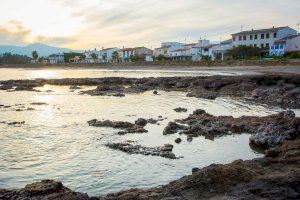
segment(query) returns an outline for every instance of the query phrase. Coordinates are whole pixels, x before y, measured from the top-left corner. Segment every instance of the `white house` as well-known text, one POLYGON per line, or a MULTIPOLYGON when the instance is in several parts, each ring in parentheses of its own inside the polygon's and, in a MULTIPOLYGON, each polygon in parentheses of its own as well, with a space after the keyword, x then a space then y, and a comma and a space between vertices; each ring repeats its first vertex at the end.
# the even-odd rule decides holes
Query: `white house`
POLYGON ((49 60, 50 64, 53 64, 64 63, 64 53, 60 53, 58 54, 54 54, 49 56, 49 60))
POLYGON ((300 35, 298 34, 299 35, 294 35, 288 36, 274 42, 274 46, 273 44, 270 48, 270 55, 282 56, 283 55, 286 53, 300 53, 300 35))
POLYGON ((275 41, 291 35, 296 35, 297 31, 291 28, 286 26, 287 27, 275 27, 267 29, 254 30, 244 31, 238 33, 232 34, 232 38, 233 42, 232 43, 233 47, 236 47, 242 45, 257 47, 261 48, 263 50, 262 53, 267 54, 269 53, 269 48, 274 45, 275 41))
POLYGON ((93 63, 97 62, 97 59, 94 59, 92 56, 92 54, 96 54, 97 56, 97 52, 96 49, 92 51, 91 50, 85 51, 84 54, 85 58, 83 60, 84 63, 93 63))
POLYGON ((144 62, 147 55, 149 59, 149 55, 153 56, 153 50, 149 49, 145 47, 137 47, 133 48, 125 48, 118 50, 119 57, 122 62, 130 61, 130 58, 133 56, 135 56, 144 60, 144 62))
POLYGON ((98 59, 99 62, 113 62, 113 54, 114 52, 118 52, 120 49, 116 47, 112 47, 114 48, 108 48, 97 51, 98 59))
POLYGON ((231 55, 227 54, 228 50, 232 49, 232 39, 230 39, 225 41, 224 41, 219 44, 216 45, 212 47, 212 53, 211 58, 212 60, 219 59, 223 61, 224 60, 231 58, 231 55))

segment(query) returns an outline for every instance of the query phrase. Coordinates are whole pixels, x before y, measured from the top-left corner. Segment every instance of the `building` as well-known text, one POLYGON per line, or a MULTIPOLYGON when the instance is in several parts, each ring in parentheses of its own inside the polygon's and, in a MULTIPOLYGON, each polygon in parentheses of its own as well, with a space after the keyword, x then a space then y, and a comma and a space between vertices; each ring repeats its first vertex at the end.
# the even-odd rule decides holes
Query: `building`
POLYGON ((146 56, 153 55, 153 50, 149 49, 145 47, 136 47, 134 48, 125 48, 121 49, 118 51, 120 60, 123 62, 130 61, 131 58, 134 57, 139 60, 141 61, 145 61, 146 56))
POLYGON ((270 55, 281 56, 285 54, 286 53, 296 53, 300 54, 300 36, 299 34, 297 35, 293 35, 285 37, 279 40, 276 40, 272 46, 270 48, 270 55))
POLYGON ((226 60, 232 58, 232 57, 228 52, 228 50, 232 49, 232 39, 231 39, 224 41, 219 44, 216 45, 212 47, 212 52, 211 59, 213 60, 218 59, 224 61, 222 60, 226 60))
POLYGON ((156 48, 154 49, 153 56, 156 57, 162 56, 164 57, 168 57, 169 55, 169 48, 172 46, 161 46, 163 47, 156 48))
POLYGON ((114 52, 118 52, 120 49, 116 47, 112 47, 114 48, 108 48, 97 51, 98 59, 99 62, 113 62, 113 54, 114 52))
POLYGON ((267 29, 254 30, 244 31, 238 33, 232 34, 232 46, 235 47, 242 45, 257 47, 261 48, 261 51, 264 55, 269 53, 269 48, 274 45, 274 42, 288 36, 297 34, 297 31, 291 28, 286 26, 287 27, 275 27, 267 29))
POLYGON ((49 56, 49 60, 50 64, 53 64, 64 63, 64 53, 60 53, 58 54, 54 54, 49 56))
POLYGON ((80 63, 82 59, 81 56, 76 56, 73 58, 69 59, 69 62, 72 63, 80 63))
POLYGON ((96 54, 98 58, 97 51, 96 50, 96 49, 94 50, 90 51, 92 50, 85 51, 83 55, 84 55, 84 59, 81 61, 84 63, 94 63, 98 61, 98 59, 99 58, 94 59, 92 55, 95 54, 96 54))

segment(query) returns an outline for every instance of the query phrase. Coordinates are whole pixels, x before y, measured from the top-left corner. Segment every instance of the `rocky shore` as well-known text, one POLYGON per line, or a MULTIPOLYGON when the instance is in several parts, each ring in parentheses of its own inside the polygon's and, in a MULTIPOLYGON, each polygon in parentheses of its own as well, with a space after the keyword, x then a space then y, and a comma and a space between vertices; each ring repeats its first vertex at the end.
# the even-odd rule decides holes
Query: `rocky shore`
POLYGON ((104 78, 89 78, 67 79, 47 79, 25 80, 18 80, 0 81, 0 90, 17 91, 30 91, 35 92, 37 87, 41 87, 46 84, 55 85, 63 85, 77 87, 86 85, 89 86, 96 86, 96 89, 87 91, 82 91, 82 94, 108 96, 112 96, 123 97, 127 94, 134 93, 141 93, 152 90, 177 91, 187 92, 187 96, 199 98, 214 99, 218 97, 228 96, 240 98, 249 101, 287 108, 300 108, 300 75, 285 74, 281 75, 271 74, 263 74, 265 75, 237 76, 223 76, 201 77, 175 77, 153 78, 120 78, 116 77, 104 78))
POLYGON ((65 187, 61 183, 50 180, 46 180, 28 185, 21 189, 11 190, 0 189, 0 199, 24 200, 31 199, 55 199, 68 200, 72 199, 83 200, 150 200, 190 200, 213 199, 283 199, 300 199, 300 139, 292 141, 288 141, 281 145, 267 151, 266 157, 262 158, 244 161, 238 160, 226 165, 214 164, 201 169, 194 168, 191 174, 161 187, 153 188, 145 190, 141 189, 134 189, 108 195, 104 197, 90 197, 86 194, 75 192, 65 187))

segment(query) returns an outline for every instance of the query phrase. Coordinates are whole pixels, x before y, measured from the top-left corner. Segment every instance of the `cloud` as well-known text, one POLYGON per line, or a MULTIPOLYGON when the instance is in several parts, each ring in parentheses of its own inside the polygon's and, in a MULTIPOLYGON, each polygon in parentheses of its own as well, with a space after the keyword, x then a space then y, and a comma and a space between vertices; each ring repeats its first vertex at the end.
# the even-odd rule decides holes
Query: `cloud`
POLYGON ((31 30, 26 29, 20 22, 13 20, 10 21, 5 24, 1 25, 0 26, 0 42, 1 44, 16 45, 22 45, 22 44, 26 43, 27 40, 31 33, 31 30))

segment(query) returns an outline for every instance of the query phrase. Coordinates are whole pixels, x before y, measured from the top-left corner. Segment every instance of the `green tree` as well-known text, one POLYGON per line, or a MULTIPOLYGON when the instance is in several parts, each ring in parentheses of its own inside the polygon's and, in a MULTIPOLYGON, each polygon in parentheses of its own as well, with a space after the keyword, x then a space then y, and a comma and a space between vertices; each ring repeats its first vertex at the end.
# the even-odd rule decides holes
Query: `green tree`
POLYGON ((260 49, 258 47, 254 47, 243 45, 242 46, 234 47, 234 48, 227 51, 227 53, 231 54, 233 58, 238 59, 247 59, 255 57, 258 57, 260 54, 260 49))
POLYGON ((37 51, 33 51, 32 53, 32 57, 36 60, 37 60, 39 56, 37 51))
POLYGON ((75 58, 73 57, 78 56, 82 57, 82 53, 79 53, 72 52, 68 53, 64 53, 64 57, 65 63, 68 63, 70 59, 75 58))
POLYGON ((112 57, 113 61, 118 62, 119 62, 119 55, 117 51, 115 51, 112 53, 112 57))
POLYGON ((96 61, 96 60, 98 57, 98 55, 94 53, 92 53, 91 56, 94 60, 95 63, 96 61))

